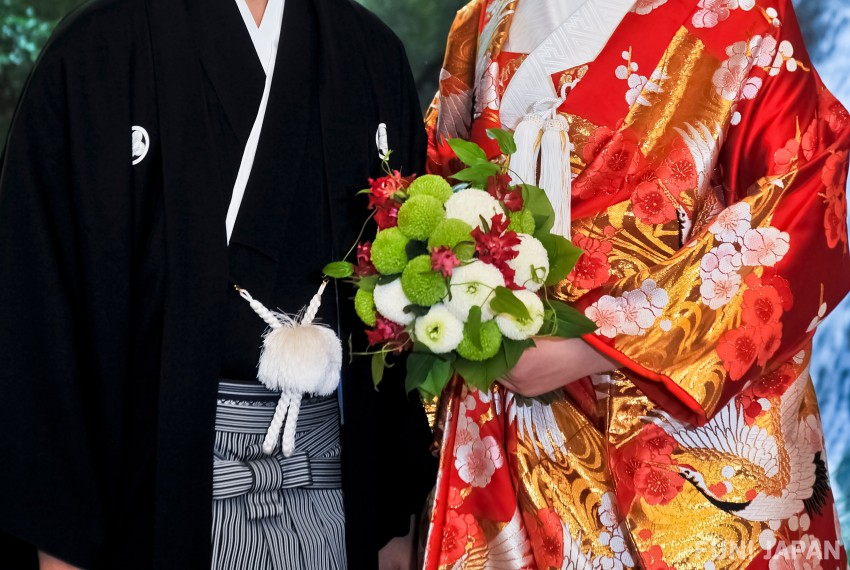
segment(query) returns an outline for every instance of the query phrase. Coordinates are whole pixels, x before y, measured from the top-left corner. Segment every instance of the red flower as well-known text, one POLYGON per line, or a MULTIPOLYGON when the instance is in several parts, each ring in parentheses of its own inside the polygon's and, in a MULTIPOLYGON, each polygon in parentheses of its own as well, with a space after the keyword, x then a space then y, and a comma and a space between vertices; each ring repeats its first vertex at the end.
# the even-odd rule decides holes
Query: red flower
POLYGON ((607 254, 611 252, 613 247, 610 241, 599 240, 576 233, 573 238, 573 243, 584 251, 573 269, 567 277, 568 280, 583 289, 593 289, 609 281, 610 265, 607 254))
POLYGON ((643 222, 649 225, 658 224, 662 224, 676 219, 676 209, 672 200, 656 183, 650 182, 645 182, 638 185, 635 189, 632 195, 632 204, 635 215, 643 222))
POLYGON ((775 398, 783 395, 787 389, 794 381, 796 377, 794 370, 789 364, 784 364, 778 369, 762 375, 754 381, 751 387, 752 392, 756 398, 775 398))
POLYGON ((481 534, 481 532, 474 517, 470 514, 460 514, 454 510, 449 510, 447 514, 446 522, 443 532, 440 565, 451 565, 458 561, 467 551, 467 546, 471 538, 474 542, 481 534))
POLYGON ((449 489, 447 504, 450 509, 456 509, 460 507, 463 503, 464 499, 460 491, 457 487, 451 486, 449 489))
POLYGON ((652 458, 661 456, 665 456, 669 458, 676 446, 676 441, 660 427, 654 424, 648 424, 642 428, 638 437, 638 446, 648 450, 652 458))
POLYGON ((376 179, 368 179, 371 186, 371 195, 383 200, 391 198, 399 192, 409 187, 412 178, 402 178, 399 171, 394 171, 392 175, 383 177, 376 179))
POLYGON ((524 203, 521 190, 516 186, 511 186, 511 176, 504 174, 500 174, 492 177, 488 180, 487 189, 488 193, 496 199, 503 203, 508 210, 512 212, 516 212, 522 210, 524 203))
POLYGON ((387 200, 381 201, 371 195, 369 207, 376 210, 375 219, 376 223, 381 230, 397 226, 397 220, 400 204, 392 200, 387 200))
POLYGON ((415 177, 408 177, 402 178, 399 171, 394 171, 392 175, 383 177, 376 180, 370 179, 371 191, 369 198, 369 209, 376 209, 375 220, 380 230, 397 226, 397 217, 400 204, 397 200, 398 194, 407 188, 415 177))
POLYGON ((357 276, 363 277, 377 274, 378 272, 372 263, 371 258, 371 242, 366 241, 357 246, 357 251, 356 258, 357 262, 354 271, 357 276))
POLYGON ((504 215, 498 214, 491 219, 489 231, 485 232, 480 228, 476 227, 471 233, 476 245, 476 251, 479 260, 491 264, 500 269, 508 286, 513 286, 515 273, 513 269, 508 266, 507 262, 515 258, 518 254, 516 248, 521 242, 516 232, 507 230, 510 222, 504 215))
POLYGON ((837 193, 832 196, 828 196, 828 201, 824 217, 824 225, 827 241, 827 245, 831 248, 835 248, 839 243, 843 243, 845 252, 848 248, 848 239, 846 218, 847 216, 847 207, 846 196, 842 193, 837 193))
POLYGON ((614 136, 614 132, 608 126, 600 126, 593 134, 583 147, 582 152, 582 157, 586 163, 592 162, 611 141, 614 136))
POLYGON ((450 247, 442 246, 433 250, 431 254, 431 266, 434 271, 438 271, 446 278, 451 277, 454 268, 459 266, 461 263, 450 247))
POLYGON ((675 570, 675 567, 668 565, 663 559, 663 551, 659 545, 652 545, 648 550, 641 553, 641 557, 646 570, 675 570))
POLYGON ((766 366, 768 362, 778 350, 781 344, 782 332, 782 323, 771 323, 771 324, 755 328, 755 332, 761 343, 757 358, 758 365, 762 367, 766 366))
POLYGON ((733 381, 740 380, 747 371, 751 368, 763 347, 763 341, 753 328, 743 326, 739 328, 727 331, 720 339, 717 349, 718 354, 722 360, 725 368, 733 381))
POLYGON ((760 286, 771 287, 778 293, 782 301, 782 307, 784 311, 789 311, 793 306, 793 298, 788 281, 782 277, 778 275, 776 269, 771 267, 764 267, 762 275, 759 279, 753 272, 745 279, 745 283, 751 288, 755 288, 760 286))
POLYGON ((850 118, 846 109, 831 93, 824 91, 820 96, 819 112, 820 116, 827 121, 829 129, 836 134, 840 132, 850 118))
POLYGON ((801 144, 792 138, 787 141, 784 147, 774 152, 774 174, 779 175, 783 175, 789 172, 792 168, 794 162, 798 159, 801 144))
POLYGON ((564 561, 563 525, 559 515, 554 508, 546 508, 538 511, 536 518, 527 512, 524 516, 526 525, 533 547, 536 563, 539 568, 561 567, 564 561))
POLYGON ((754 274, 750 274, 745 281, 749 288, 743 293, 742 312, 742 318, 744 323, 755 327, 768 326, 778 323, 783 313, 783 301, 778 291, 773 287, 764 285, 754 274))
POLYGON ((657 460, 651 464, 647 463, 636 471, 634 477, 635 492, 650 505, 665 505, 669 503, 682 491, 684 484, 684 479, 676 472, 669 468, 656 466, 657 460))
POLYGON ((817 119, 813 119, 806 131, 802 137, 801 144, 803 155, 806 160, 811 160, 815 153, 819 144, 819 139, 817 127, 817 119))
POLYGON ((828 156, 821 175, 821 179, 826 187, 826 193, 828 199, 831 194, 844 194, 847 180, 847 160, 848 154, 846 151, 832 154, 828 156))
POLYGON ((744 419, 748 425, 753 425, 758 416, 764 412, 762 405, 758 402, 758 398, 755 398, 750 390, 749 390, 736 397, 736 404, 744 413, 744 419))
POLYGON ((379 314, 377 320, 375 328, 366 332, 367 339, 370 346, 375 346, 383 343, 387 343, 388 347, 395 347, 396 350, 400 351, 408 341, 409 337, 404 326, 398 324, 393 322, 379 314))
POLYGON ((610 264, 607 257, 599 251, 591 253, 585 251, 581 256, 567 278, 571 282, 583 289, 594 289, 608 281, 610 269, 610 264))
POLYGON ((679 148, 674 150, 664 162, 657 170, 657 175, 659 179, 663 181, 669 191, 678 193, 696 188, 698 184, 698 173, 691 153, 686 149, 679 148))
POLYGON ((618 500, 623 511, 628 511, 628 505, 633 497, 634 491, 634 477, 637 471, 644 466, 646 462, 652 459, 652 455, 648 449, 634 443, 631 443, 621 448, 614 448, 614 452, 611 454, 612 472, 618 488, 618 500))
POLYGON ((611 195, 619 191, 628 176, 635 173, 638 167, 639 159, 637 146, 631 140, 626 140, 622 132, 614 133, 606 127, 600 127, 582 149, 582 155, 588 165, 584 172, 576 179, 574 189, 582 199, 591 199, 601 192, 611 195))

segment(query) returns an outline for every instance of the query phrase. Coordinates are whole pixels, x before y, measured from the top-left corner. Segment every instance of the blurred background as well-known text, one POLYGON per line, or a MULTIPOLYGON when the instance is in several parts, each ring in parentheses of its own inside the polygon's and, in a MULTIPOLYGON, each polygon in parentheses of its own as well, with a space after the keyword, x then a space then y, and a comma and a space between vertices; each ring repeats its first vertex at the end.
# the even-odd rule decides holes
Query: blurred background
MULTIPOLYGON (((816 354, 813 368, 826 432, 829 463, 842 522, 845 544, 850 544, 850 297, 821 327, 816 338, 816 354)), ((31 67, 58 20, 81 0, 0 0, 0 141, 4 141, 17 99, 31 67)), ((464 4, 464 0, 359 0, 384 19, 405 42, 417 81, 423 106, 427 105, 436 89, 446 35, 456 10, 464 4)), ((795 0, 798 15, 813 59, 827 85, 846 105, 850 107, 850 0, 795 0)))

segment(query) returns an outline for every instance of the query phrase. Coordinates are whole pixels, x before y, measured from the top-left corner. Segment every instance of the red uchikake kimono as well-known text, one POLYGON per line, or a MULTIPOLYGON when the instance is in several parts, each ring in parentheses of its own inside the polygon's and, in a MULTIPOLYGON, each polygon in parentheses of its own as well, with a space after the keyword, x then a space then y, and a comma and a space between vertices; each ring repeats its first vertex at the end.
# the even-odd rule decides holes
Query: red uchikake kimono
MULTIPOLYGON (((555 403, 522 399, 498 386, 487 394, 453 381, 440 400, 441 462, 426 551, 426 569, 529 568, 834 569, 847 567, 827 471, 822 427, 809 369, 815 328, 846 294, 850 283, 845 191, 850 139, 850 115, 822 84, 807 55, 790 0, 639 0, 620 22, 597 58, 548 75, 557 93, 567 83, 569 95, 557 111, 568 120, 572 144, 572 240, 585 251, 575 269, 553 293, 584 311, 600 328, 585 340, 623 366, 616 372, 572 383, 555 403)), ((524 65, 543 55, 504 52, 516 0, 474 0, 460 11, 452 29, 439 92, 428 118, 431 172, 449 174, 459 167, 443 139, 458 136, 476 141, 496 160, 500 152, 484 131, 503 125, 506 93, 524 65)))

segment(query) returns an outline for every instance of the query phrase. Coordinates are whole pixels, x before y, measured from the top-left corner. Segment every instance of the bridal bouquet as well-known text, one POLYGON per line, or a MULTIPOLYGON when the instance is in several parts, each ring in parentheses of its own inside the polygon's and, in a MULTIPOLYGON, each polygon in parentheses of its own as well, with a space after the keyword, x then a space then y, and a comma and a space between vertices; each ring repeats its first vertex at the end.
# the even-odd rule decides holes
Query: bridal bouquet
MULTIPOLYGON (((551 232, 556 214, 542 189, 528 185, 512 185, 506 168, 488 161, 484 150, 474 143, 456 139, 448 143, 466 168, 453 177, 462 184, 453 187, 445 178, 434 175, 404 177, 389 167, 389 150, 381 153, 386 176, 370 181, 371 187, 360 192, 369 196, 370 219, 378 225, 374 239, 355 244, 356 262, 340 261, 329 264, 324 271, 328 277, 351 279, 358 289, 353 303, 358 316, 369 328, 366 333, 372 351, 358 353, 372 356, 373 381, 379 384, 390 355, 408 350, 406 390, 418 389, 425 396, 439 395, 455 372, 470 384, 484 390, 515 366, 524 350, 535 345, 532 337, 549 336, 572 338, 595 330, 595 324, 568 305, 548 296, 547 287, 561 282, 572 269, 582 252, 563 237, 551 232)), ((511 134, 494 128, 488 134, 508 156, 517 150, 511 134)))

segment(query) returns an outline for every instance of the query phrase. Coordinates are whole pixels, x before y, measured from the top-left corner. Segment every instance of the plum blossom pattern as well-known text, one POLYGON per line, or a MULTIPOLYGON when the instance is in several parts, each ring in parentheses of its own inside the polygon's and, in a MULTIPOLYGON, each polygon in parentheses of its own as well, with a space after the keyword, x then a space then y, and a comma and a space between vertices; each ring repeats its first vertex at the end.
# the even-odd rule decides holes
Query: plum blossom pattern
POLYGON ((633 212, 641 222, 650 225, 666 223, 677 219, 676 202, 666 193, 657 180, 640 183, 636 186, 631 199, 633 212))
POLYGON ((700 270, 702 302, 712 309, 717 309, 731 302, 739 293, 742 283, 740 271, 743 267, 773 267, 783 259, 790 249, 790 235, 774 227, 752 228, 751 206, 746 202, 740 202, 721 212, 709 228, 709 232, 721 243, 707 252, 701 259, 700 270))
POLYGON ((604 296, 586 309, 585 315, 599 327, 597 332, 603 336, 610 338, 620 335, 636 336, 645 334, 658 320, 669 302, 669 294, 663 289, 658 287, 655 281, 651 279, 646 279, 638 290, 624 292, 621 297, 604 296))
POLYGON ((605 239, 597 239, 577 233, 573 234, 573 243, 584 251, 575 266, 566 279, 580 288, 589 290, 602 285, 609 280, 611 266, 608 256, 613 249, 613 245, 609 239, 616 231, 612 226, 606 226, 605 231, 605 239))
POLYGON ((775 549, 770 558, 769 570, 821 570, 823 567, 821 563, 824 559, 824 547, 816 536, 809 534, 804 534, 800 539, 789 544, 780 543, 775 549))
POLYGON ((629 88, 626 93, 625 97, 627 102, 630 106, 637 104, 648 107, 652 104, 644 95, 644 93, 662 93, 663 89, 660 85, 661 81, 670 78, 659 69, 654 71, 649 77, 638 74, 639 66, 636 62, 632 61, 632 54, 631 48, 627 51, 622 52, 622 57, 626 63, 615 68, 615 75, 618 79, 626 80, 629 88))
POLYGON ((847 199, 845 191, 847 180, 847 173, 843 165, 847 158, 847 152, 843 151, 829 156, 822 174, 822 178, 825 188, 823 196, 826 207, 824 218, 824 225, 827 241, 827 245, 831 248, 836 248, 841 244, 843 251, 848 251, 848 237, 846 220, 847 212, 847 199))
POLYGON ((637 0, 633 8, 634 12, 640 15, 644 15, 648 14, 655 9, 667 3, 667 0, 637 0))
POLYGON ((712 79, 716 92, 725 100, 735 102, 742 100, 750 100, 755 98, 763 85, 763 78, 749 75, 754 67, 765 68, 771 65, 777 50, 777 41, 771 36, 765 36, 755 35, 748 40, 735 42, 726 48, 726 53, 728 57, 715 72, 712 79))
POLYGON ((504 462, 498 443, 492 436, 487 436, 483 439, 476 439, 466 444, 457 447, 455 454, 456 459, 455 466, 461 479, 475 487, 486 487, 490 482, 495 471, 503 466, 504 462))
POLYGON ((755 0, 701 0, 698 4, 699 9, 694 15, 692 19, 692 23, 695 28, 713 28, 730 17, 731 11, 739 8, 745 11, 752 10, 755 5, 755 0))
POLYGON ((747 231, 742 239, 742 258, 743 264, 749 267, 766 266, 771 267, 777 264, 788 252, 790 248, 790 235, 773 227, 766 228, 754 228, 747 231))

